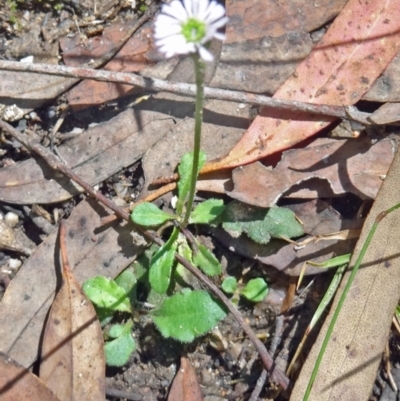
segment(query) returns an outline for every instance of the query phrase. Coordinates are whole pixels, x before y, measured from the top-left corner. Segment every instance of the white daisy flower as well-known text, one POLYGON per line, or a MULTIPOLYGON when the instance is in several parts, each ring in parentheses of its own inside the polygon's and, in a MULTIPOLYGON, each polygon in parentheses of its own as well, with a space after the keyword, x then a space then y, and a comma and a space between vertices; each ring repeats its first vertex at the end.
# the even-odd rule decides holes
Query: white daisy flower
POLYGON ((199 53, 200 57, 205 61, 212 61, 213 57, 204 45, 214 38, 221 40, 225 40, 225 35, 217 31, 225 25, 228 19, 225 15, 225 11, 224 7, 213 0, 174 0, 169 4, 162 5, 161 13, 157 17, 155 23, 154 36, 156 45, 163 54, 168 58, 180 54, 199 53))

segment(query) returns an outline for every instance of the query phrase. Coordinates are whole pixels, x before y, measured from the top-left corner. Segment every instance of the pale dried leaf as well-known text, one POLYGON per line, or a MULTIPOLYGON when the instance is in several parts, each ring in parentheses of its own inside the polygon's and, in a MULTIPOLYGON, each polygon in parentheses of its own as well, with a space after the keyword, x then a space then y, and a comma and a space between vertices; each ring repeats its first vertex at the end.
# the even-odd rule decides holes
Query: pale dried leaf
MULTIPOLYGON (((89 129, 77 137, 62 145, 58 149, 62 157, 71 169, 85 181, 90 184, 94 185, 114 174, 122 168, 132 164, 136 161, 174 125, 173 120, 160 113, 149 111, 140 111, 132 109, 128 109, 109 121, 89 129)), ((53 203, 68 199, 83 190, 68 178, 56 173, 41 159, 31 159, 0 169, 0 200, 5 202, 22 204, 41 203, 53 203)))
MULTIPOLYGON (((82 400, 80 401, 101 400, 105 398, 105 360, 103 336, 100 324, 93 306, 84 293, 71 271, 68 263, 65 260, 62 271, 63 283, 53 302, 47 321, 43 337, 41 354, 40 377, 47 386, 63 401, 82 400)), ((63 252, 68 252, 68 248, 63 252)))
POLYGON ((0 352, 0 396, 2 401, 61 401, 39 378, 4 354, 0 352))
MULTIPOLYGON (((370 396, 384 349, 388 340, 394 310, 398 304, 400 283, 399 237, 400 233, 400 211, 396 210, 381 221, 367 251, 337 320, 313 386, 309 401, 345 400, 362 401, 367 400, 370 396)), ((400 202, 398 183, 400 171, 400 154, 398 150, 394 161, 380 190, 363 228, 361 236, 354 251, 350 266, 354 265, 372 225, 378 214, 400 202)), ((302 369, 291 396, 291 400, 296 401, 302 399, 323 340, 332 316, 331 311, 302 369)), ((332 311, 336 308, 349 274, 348 272, 343 279, 332 306, 332 311)))

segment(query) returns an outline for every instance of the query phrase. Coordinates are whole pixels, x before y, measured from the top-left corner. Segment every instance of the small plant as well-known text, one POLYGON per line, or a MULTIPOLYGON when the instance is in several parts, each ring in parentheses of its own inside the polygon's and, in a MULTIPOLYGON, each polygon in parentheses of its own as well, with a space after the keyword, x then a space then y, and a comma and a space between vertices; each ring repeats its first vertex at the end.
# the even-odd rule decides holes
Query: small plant
MULTIPOLYGON (((155 306, 149 313, 155 324, 164 337, 170 337, 182 342, 188 342, 208 332, 227 314, 222 304, 208 293, 189 284, 191 274, 175 261, 176 252, 209 276, 218 276, 223 272, 217 257, 190 232, 188 226, 203 224, 222 224, 224 229, 237 235, 245 234, 259 243, 266 243, 272 238, 286 239, 304 234, 292 211, 280 208, 264 209, 251 207, 235 201, 225 206, 220 199, 209 199, 193 207, 198 175, 206 160, 205 154, 200 150, 203 107, 204 77, 204 62, 213 58, 207 47, 212 38, 223 39, 224 35, 217 31, 227 22, 224 8, 215 1, 174 0, 169 4, 163 5, 161 13, 155 21, 155 44, 166 57, 182 54, 190 54, 194 63, 196 86, 194 145, 193 152, 183 155, 178 170, 177 197, 173 212, 167 212, 150 203, 139 204, 132 210, 131 219, 135 224, 167 234, 167 240, 161 247, 153 246, 136 262, 133 277, 124 272, 113 281, 100 276, 89 280, 82 287, 96 307, 101 321, 108 325, 106 349, 107 363, 116 366, 122 366, 136 347, 131 335, 133 324, 132 313, 138 301, 136 297, 136 284, 140 284, 145 290, 141 290, 141 299, 155 306)), ((268 287, 264 280, 260 278, 250 281, 239 293, 252 302, 259 302, 267 295, 268 287)), ((229 293, 229 281, 225 280, 222 287, 229 293)), ((236 286, 230 278, 231 290, 235 292, 236 286)))
POLYGON ((243 288, 238 288, 238 283, 235 277, 229 276, 224 279, 224 280, 221 286, 222 290, 226 293, 234 296, 241 295, 251 302, 260 302, 267 296, 269 289, 267 284, 264 279, 260 278, 251 279, 243 288))

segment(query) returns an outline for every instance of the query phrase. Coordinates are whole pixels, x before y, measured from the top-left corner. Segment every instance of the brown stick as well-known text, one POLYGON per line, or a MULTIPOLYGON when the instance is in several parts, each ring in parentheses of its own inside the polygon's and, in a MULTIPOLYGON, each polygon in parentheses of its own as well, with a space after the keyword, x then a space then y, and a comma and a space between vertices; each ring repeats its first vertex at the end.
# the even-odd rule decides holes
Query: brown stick
MULTIPOLYGON (((166 81, 154 78, 147 78, 131 73, 117 72, 78 67, 69 67, 61 65, 34 64, 0 60, 0 70, 29 72, 84 79, 91 79, 101 81, 128 84, 152 91, 160 91, 176 93, 193 97, 196 95, 196 86, 191 84, 166 81)), ((301 111, 317 115, 330 116, 357 121, 365 125, 372 125, 369 119, 370 113, 360 112, 355 106, 338 106, 306 103, 292 100, 277 99, 265 96, 250 93, 206 87, 204 89, 204 97, 207 99, 216 99, 232 101, 256 105, 267 106, 284 110, 301 111)))
MULTIPOLYGON (((284 390, 289 386, 289 380, 285 374, 276 367, 274 362, 264 345, 257 337, 253 330, 244 320, 236 308, 215 284, 195 267, 180 255, 176 253, 174 258, 180 263, 208 287, 211 292, 222 301, 238 322, 254 345, 260 356, 266 368, 274 379, 281 385, 284 390)), ((129 214, 109 200, 103 195, 95 191, 89 184, 84 181, 65 165, 59 161, 55 155, 41 145, 35 140, 20 132, 4 121, 0 120, 0 129, 6 132, 16 139, 31 151, 41 156, 48 164, 53 169, 60 172, 74 181, 87 191, 93 197, 107 207, 112 210, 120 217, 132 223, 129 218, 129 214)), ((135 227, 144 237, 160 246, 164 243, 158 236, 140 227, 135 225, 135 227)))

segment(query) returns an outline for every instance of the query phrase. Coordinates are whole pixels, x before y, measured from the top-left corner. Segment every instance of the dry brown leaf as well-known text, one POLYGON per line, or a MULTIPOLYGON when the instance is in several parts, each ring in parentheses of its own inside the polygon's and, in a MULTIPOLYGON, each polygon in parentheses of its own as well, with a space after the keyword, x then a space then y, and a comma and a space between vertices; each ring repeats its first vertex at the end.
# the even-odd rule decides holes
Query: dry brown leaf
POLYGON ((253 0, 226 1, 227 14, 229 18, 226 30, 226 39, 223 44, 221 53, 215 74, 211 82, 211 86, 230 89, 247 91, 272 95, 294 71, 299 63, 310 53, 313 44, 313 40, 308 33, 319 28, 335 17, 344 5, 345 0, 324 0, 317 3, 298 0, 270 1, 266 0, 257 2, 253 0))
MULTIPOLYGON (((375 382, 378 368, 388 339, 394 311, 398 304, 400 283, 399 237, 400 233, 400 211, 396 210, 381 221, 369 246, 339 315, 323 357, 309 399, 311 401, 345 400, 362 401, 368 400, 375 382)), ((398 150, 385 180, 363 227, 362 233, 351 259, 349 272, 343 278, 330 312, 304 365, 291 395, 291 400, 295 401, 302 400, 330 321, 351 271, 377 215, 400 202, 399 184, 400 164, 400 151, 398 150)))
POLYGON ((400 103, 385 103, 374 112, 370 118, 371 121, 377 124, 389 124, 396 123, 400 122, 400 103))
MULTIPOLYGON (((71 66, 79 66, 102 57, 118 45, 133 22, 123 24, 116 23, 105 29, 102 35, 90 39, 87 43, 83 43, 79 35, 72 37, 65 37, 60 40, 60 45, 63 52, 63 59, 66 65, 71 66)), ((152 23, 145 23, 131 38, 115 56, 113 59, 104 66, 104 70, 124 72, 137 72, 149 65, 153 46, 152 41, 152 23)), ((84 80, 69 91, 67 95, 67 99, 70 105, 76 110, 110 101, 125 96, 134 92, 135 88, 130 85, 119 84, 108 82, 102 82, 91 80, 84 80)))
POLYGON ((230 19, 226 31, 227 38, 225 43, 244 41, 254 39, 258 39, 264 36, 277 37, 284 35, 289 31, 311 32, 322 26, 327 22, 331 20, 338 14, 345 4, 346 0, 322 0, 317 3, 313 2, 307 2, 300 0, 282 0, 278 2, 271 0, 258 1, 250 0, 228 0, 226 3, 227 15, 230 19))
MULTIPOLYGON (((333 105, 351 105, 360 99, 396 55, 400 47, 400 33, 397 22, 400 17, 400 10, 396 0, 388 0, 384 2, 349 0, 338 16, 333 22, 323 38, 304 61, 299 65, 295 72, 279 89, 273 96, 277 98, 333 105)), ((233 149, 225 156, 206 164, 201 171, 203 174, 212 171, 231 168, 250 163, 288 148, 314 135, 336 119, 329 117, 325 118, 300 112, 278 110, 265 107, 233 149)))
POLYGON ((374 144, 370 138, 365 135, 358 139, 341 140, 326 138, 317 139, 305 148, 288 150, 283 152, 281 160, 275 168, 268 168, 258 162, 234 169, 232 173, 234 188, 232 192, 227 192, 231 197, 246 203, 263 207, 269 207, 275 205, 281 196, 290 189, 290 196, 297 198, 304 197, 311 198, 316 197, 323 198, 352 193, 363 199, 375 198, 384 177, 393 159, 394 143, 390 140, 381 140, 374 144), (308 186, 307 180, 318 179, 314 185, 308 186), (327 180, 326 185, 322 185, 321 180, 327 180))
POLYGON ((364 100, 380 102, 400 102, 400 54, 397 55, 388 66, 384 73, 378 78, 367 93, 363 97, 364 100))
MULTIPOLYGON (((0 71, 0 93, 1 103, 9 105, 16 104, 22 111, 22 115, 25 114, 51 100, 52 100, 65 91, 66 87, 77 80, 69 78, 24 72, 0 71)), ((34 62, 53 64, 58 62, 58 43, 48 43, 42 39, 40 24, 36 21, 28 21, 29 26, 25 27, 26 31, 8 41, 7 45, 7 49, 15 59, 20 59, 29 55, 34 55, 34 62)))
POLYGON ((43 381, 62 401, 71 401, 78 400, 82 401, 101 400, 105 399, 105 360, 103 334, 94 307, 83 292, 80 285, 72 273, 67 254, 67 230, 65 221, 61 221, 60 228, 60 249, 62 257, 62 271, 63 283, 52 304, 45 328, 42 344, 40 371, 40 377, 43 381))
POLYGON ((201 389, 198 382, 194 368, 191 366, 190 362, 187 358, 183 357, 181 359, 181 364, 177 374, 174 379, 169 392, 168 401, 204 401, 204 398, 202 394, 201 389))
MULTIPOLYGON (((173 120, 160 113, 149 111, 144 111, 129 109, 109 121, 89 129, 77 137, 58 148, 62 157, 73 171, 89 184, 94 185, 114 174, 122 168, 132 164, 136 161, 174 125, 173 120)), ((5 202, 22 204, 43 203, 53 203, 68 199, 83 190, 69 179, 53 171, 43 160, 30 159, 0 170, 0 200, 5 202)))
MULTIPOLYGON (((354 239, 344 241, 335 239, 313 242, 296 251, 294 245, 283 241, 273 240, 266 245, 257 244, 244 235, 238 238, 234 238, 225 231, 221 229, 212 229, 211 232, 220 242, 232 251, 246 257, 252 258, 277 269, 290 276, 299 276, 301 270, 305 261, 311 260, 317 263, 321 263, 335 256, 343 254, 350 253, 354 247, 356 240, 354 239)), ((356 220, 344 219, 330 206, 325 202, 321 200, 314 200, 308 202, 288 206, 303 223, 305 233, 312 236, 319 236, 323 234, 327 234, 349 229, 355 230, 361 228, 363 220, 356 220)), ((324 272, 326 270, 312 266, 307 266, 306 274, 316 274, 324 272)))
POLYGON ((4 354, 0 352, 0 399, 3 401, 61 401, 39 378, 4 354))
MULTIPOLYGON (((44 320, 53 300, 56 286, 56 276, 54 266, 58 264, 58 254, 55 250, 57 233, 52 233, 33 253, 25 262, 7 289, 0 303, 0 350, 8 355, 26 367, 30 366, 37 358, 40 336, 42 332, 44 320)), ((108 215, 105 209, 92 200, 82 202, 77 205, 68 220, 69 236, 68 242, 70 263, 77 279, 81 283, 96 275, 114 277, 122 271, 143 249, 143 240, 139 235, 132 231, 132 227, 125 223, 109 227, 101 227, 101 218, 108 215)))
MULTIPOLYGON (((202 147, 208 159, 212 159, 221 156, 233 146, 241 136, 244 128, 248 126, 250 122, 249 115, 249 107, 240 107, 237 103, 214 100, 206 103, 204 114, 204 123, 202 127, 202 147)), ((143 159, 143 168, 147 186, 156 179, 160 177, 168 177, 173 174, 183 154, 190 151, 193 147, 194 118, 186 117, 176 125, 160 140, 147 152, 143 159)), ((182 110, 184 106, 181 102, 169 102, 170 112, 173 116, 178 109, 182 110)), ((148 188, 140 195, 143 196, 147 195, 148 188)), ((191 104, 186 103, 187 107, 193 108, 191 104)))

